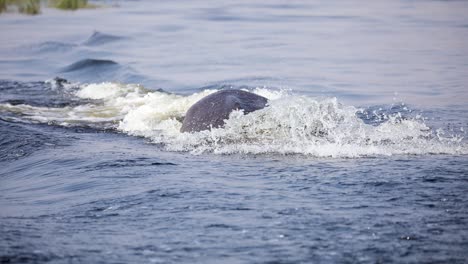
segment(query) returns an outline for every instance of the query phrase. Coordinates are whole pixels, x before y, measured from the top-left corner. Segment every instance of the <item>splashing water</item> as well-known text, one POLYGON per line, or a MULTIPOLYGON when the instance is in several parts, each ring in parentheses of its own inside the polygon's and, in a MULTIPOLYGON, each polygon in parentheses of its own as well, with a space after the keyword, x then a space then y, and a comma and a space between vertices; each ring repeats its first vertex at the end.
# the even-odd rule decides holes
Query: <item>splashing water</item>
POLYGON ((141 86, 132 84, 102 83, 85 85, 64 85, 62 88, 85 102, 81 105, 58 108, 33 106, 25 104, 13 105, 8 103, 0 104, 0 110, 15 114, 22 120, 66 126, 88 126, 100 129, 115 129, 133 136, 142 136, 170 151, 186 151, 196 154, 207 152, 218 154, 299 154, 320 157, 355 157, 381 155, 410 154, 468 154, 468 148, 461 135, 444 136, 441 131, 430 129, 420 117, 410 118, 402 116, 399 112, 389 116, 386 121, 376 125, 368 124, 357 115, 364 110, 355 107, 340 104, 336 98, 318 98, 296 95, 289 91, 257 88, 250 91, 270 99, 267 107, 246 115, 240 110, 232 112, 224 127, 195 133, 180 133, 181 123, 187 110, 200 99, 217 91, 213 88, 186 96, 173 94, 162 91, 150 91, 141 86))

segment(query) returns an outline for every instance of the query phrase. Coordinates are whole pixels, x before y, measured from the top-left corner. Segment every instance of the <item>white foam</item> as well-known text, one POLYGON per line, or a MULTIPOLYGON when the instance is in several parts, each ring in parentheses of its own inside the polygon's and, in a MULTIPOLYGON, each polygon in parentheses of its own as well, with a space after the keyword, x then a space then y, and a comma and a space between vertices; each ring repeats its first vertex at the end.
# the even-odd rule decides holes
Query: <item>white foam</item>
POLYGON ((76 96, 86 99, 93 99, 97 101, 74 107, 52 108, 2 104, 0 110, 19 113, 26 119, 47 123, 52 122, 67 126, 75 124, 93 124, 97 126, 110 126, 127 134, 146 137, 170 151, 187 151, 194 154, 209 152, 217 154, 299 154, 320 157, 352 157, 409 154, 468 154, 468 145, 458 136, 443 135, 440 131, 433 131, 419 118, 405 120, 396 115, 389 117, 387 121, 377 126, 366 124, 356 114, 360 109, 340 104, 336 98, 315 99, 311 97, 295 95, 288 91, 258 88, 251 91, 270 99, 266 108, 244 115, 242 111, 232 112, 224 127, 196 133, 180 133, 181 121, 189 107, 202 98, 217 90, 207 90, 186 96, 148 90, 140 86, 110 83, 82 85, 76 92, 76 96))
POLYGON ((99 84, 92 84, 84 85, 81 89, 76 92, 76 96, 81 98, 96 99, 104 99, 109 100, 116 99, 129 96, 147 93, 148 91, 142 87, 138 85, 130 84, 125 85, 117 83, 106 82, 99 84))
POLYGON ((335 98, 319 100, 298 96, 287 96, 276 100, 272 100, 267 108, 245 115, 238 111, 232 113, 224 128, 190 134, 186 133, 182 134, 177 132, 177 126, 165 133, 159 133, 153 136, 154 142, 166 144, 167 149, 177 151, 189 151, 196 154, 206 152, 221 154, 243 153, 260 154, 274 153, 283 154, 300 154, 321 157, 353 157, 383 155, 444 153, 455 154, 468 153, 466 145, 462 145, 459 138, 446 138, 442 140, 434 136, 432 131, 421 121, 413 120, 406 120, 400 121, 393 118, 377 127, 365 124, 362 120, 356 117, 357 108, 340 105, 335 98))

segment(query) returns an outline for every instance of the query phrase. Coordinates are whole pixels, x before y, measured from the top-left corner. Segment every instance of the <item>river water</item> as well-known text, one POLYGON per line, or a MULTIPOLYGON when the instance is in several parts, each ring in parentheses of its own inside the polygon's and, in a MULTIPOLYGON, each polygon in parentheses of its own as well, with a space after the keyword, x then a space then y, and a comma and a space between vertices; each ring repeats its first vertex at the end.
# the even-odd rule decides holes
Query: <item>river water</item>
POLYGON ((468 99, 468 2, 464 1, 231 1, 147 1, 96 1, 100 8, 65 11, 44 7, 38 16, 0 13, 0 235, 0 259, 2 263, 348 263, 431 262, 466 263, 468 256, 468 99), (178 132, 189 106, 219 89, 243 89, 269 98, 268 107, 247 115, 235 110, 222 128, 190 134, 178 132))

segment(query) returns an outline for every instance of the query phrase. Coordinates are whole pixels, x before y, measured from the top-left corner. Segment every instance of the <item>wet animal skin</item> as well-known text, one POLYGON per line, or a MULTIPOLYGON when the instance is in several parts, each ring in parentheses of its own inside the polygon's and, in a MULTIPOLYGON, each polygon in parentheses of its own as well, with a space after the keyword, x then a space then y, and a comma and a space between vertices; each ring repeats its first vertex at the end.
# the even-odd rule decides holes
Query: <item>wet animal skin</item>
POLYGON ((244 114, 246 114, 264 108, 268 101, 266 98, 246 91, 234 89, 227 90, 222 90, 209 95, 203 98, 190 107, 186 114, 180 132, 197 132, 214 128, 222 127, 224 124, 224 120, 228 119, 230 113, 234 110, 244 110, 244 114))

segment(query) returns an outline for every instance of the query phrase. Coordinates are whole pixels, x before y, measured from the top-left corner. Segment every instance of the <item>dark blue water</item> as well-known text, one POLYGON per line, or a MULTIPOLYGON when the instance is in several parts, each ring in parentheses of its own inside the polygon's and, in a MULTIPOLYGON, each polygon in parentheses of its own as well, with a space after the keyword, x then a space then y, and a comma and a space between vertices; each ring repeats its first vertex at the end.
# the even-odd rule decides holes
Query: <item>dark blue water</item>
POLYGON ((463 1, 393 1, 372 3, 327 1, 206 3, 187 1, 98 1, 101 7, 70 12, 44 8, 39 16, 0 13, 0 221, 0 262, 5 263, 433 263, 466 263, 468 258, 468 145, 465 134, 468 127, 467 75, 468 69, 468 3, 463 1), (218 89, 241 88, 269 98, 267 108, 249 114, 233 113, 223 128, 191 134, 178 132, 186 111, 195 102, 218 89))

